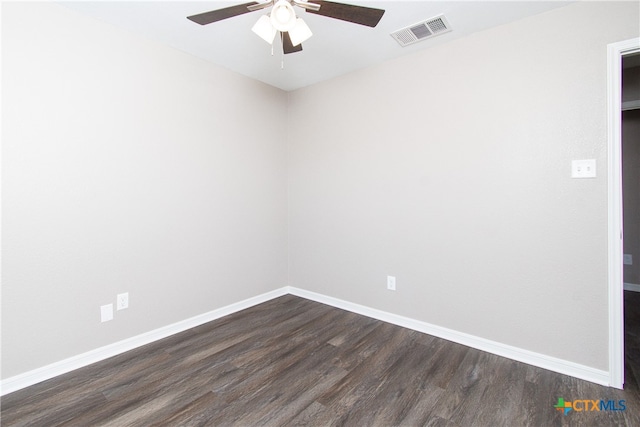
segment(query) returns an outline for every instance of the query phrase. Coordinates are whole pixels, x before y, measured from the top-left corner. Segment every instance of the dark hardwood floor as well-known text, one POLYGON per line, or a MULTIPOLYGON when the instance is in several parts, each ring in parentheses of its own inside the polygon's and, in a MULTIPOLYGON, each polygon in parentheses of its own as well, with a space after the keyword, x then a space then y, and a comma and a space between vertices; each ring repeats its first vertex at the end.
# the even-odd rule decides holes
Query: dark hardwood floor
POLYGON ((335 425, 358 426, 537 426, 586 425, 599 426, 640 426, 640 293, 626 293, 627 347, 626 385, 624 391, 601 386, 527 365, 420 333, 289 295, 265 303, 70 373, 4 396, 1 402, 1 426, 227 426, 335 425), (571 411, 566 416, 554 408, 559 396, 568 401, 580 399, 626 401, 625 411, 571 411))

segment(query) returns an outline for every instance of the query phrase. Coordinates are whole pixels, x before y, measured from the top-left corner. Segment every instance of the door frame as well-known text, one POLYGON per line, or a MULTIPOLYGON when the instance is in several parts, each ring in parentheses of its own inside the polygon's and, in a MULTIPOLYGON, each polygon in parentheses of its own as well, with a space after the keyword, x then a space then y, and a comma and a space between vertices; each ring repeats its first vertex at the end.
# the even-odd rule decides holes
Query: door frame
POLYGON ((609 364, 610 386, 622 389, 624 384, 624 319, 623 280, 623 229, 622 206, 622 137, 621 133, 622 71, 622 56, 640 52, 640 38, 634 38, 608 45, 607 55, 608 71, 607 75, 608 109, 608 288, 609 310, 609 364))

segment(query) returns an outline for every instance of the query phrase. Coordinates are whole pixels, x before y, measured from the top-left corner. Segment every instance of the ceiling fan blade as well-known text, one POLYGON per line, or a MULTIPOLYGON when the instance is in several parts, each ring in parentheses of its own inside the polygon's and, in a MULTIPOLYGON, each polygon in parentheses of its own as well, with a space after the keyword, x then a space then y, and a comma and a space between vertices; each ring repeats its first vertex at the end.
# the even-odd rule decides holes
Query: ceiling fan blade
POLYGON ((385 12, 385 10, 346 4, 328 1, 312 0, 312 2, 320 5, 320 9, 316 11, 309 9, 306 10, 307 12, 346 21, 371 27, 374 27, 378 24, 385 12))
POLYGON ((229 7, 211 11, 186 17, 190 20, 201 25, 205 25, 222 20, 250 12, 248 8, 250 6, 259 5, 259 2, 252 2, 229 7))
POLYGON ((298 52, 303 50, 302 48, 302 44, 296 45, 298 46, 293 46, 290 36, 288 32, 280 32, 283 45, 283 50, 284 54, 288 54, 298 52))
POLYGON ((261 10, 274 5, 275 0, 268 0, 256 4, 254 5, 249 5, 248 7, 249 11, 253 12, 254 11, 261 10))

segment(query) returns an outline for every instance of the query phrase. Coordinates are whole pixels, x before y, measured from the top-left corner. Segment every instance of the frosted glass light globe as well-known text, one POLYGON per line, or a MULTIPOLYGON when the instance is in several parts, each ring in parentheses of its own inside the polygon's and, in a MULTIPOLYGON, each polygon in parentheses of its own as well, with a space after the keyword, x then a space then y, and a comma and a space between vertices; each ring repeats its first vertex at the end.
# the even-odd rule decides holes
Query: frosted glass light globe
POLYGON ((279 31, 283 32, 287 32, 291 29, 296 25, 296 17, 294 9, 289 1, 285 0, 279 0, 273 7, 270 18, 273 26, 279 31))

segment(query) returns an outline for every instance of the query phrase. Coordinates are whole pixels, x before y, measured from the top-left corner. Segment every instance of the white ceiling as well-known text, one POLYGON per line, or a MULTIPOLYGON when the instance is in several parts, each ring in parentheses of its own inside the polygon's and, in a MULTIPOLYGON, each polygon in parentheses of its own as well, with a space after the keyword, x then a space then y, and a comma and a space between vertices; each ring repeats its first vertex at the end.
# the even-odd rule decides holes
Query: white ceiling
POLYGON ((296 7, 296 13, 303 17, 313 32, 313 36, 303 44, 303 51, 283 56, 277 38, 273 57, 270 46, 250 30, 261 14, 266 14, 269 9, 245 14, 204 26, 196 24, 185 18, 191 15, 247 2, 251 0, 229 1, 59 1, 67 7, 100 20, 142 35, 221 66, 287 91, 303 87, 390 59, 432 47, 492 27, 567 5, 570 1, 373 1, 346 0, 341 2, 387 10, 376 29, 308 13, 296 7), (391 32, 444 13, 453 31, 403 48, 390 36, 391 32), (280 66, 284 57, 284 69, 280 66))

